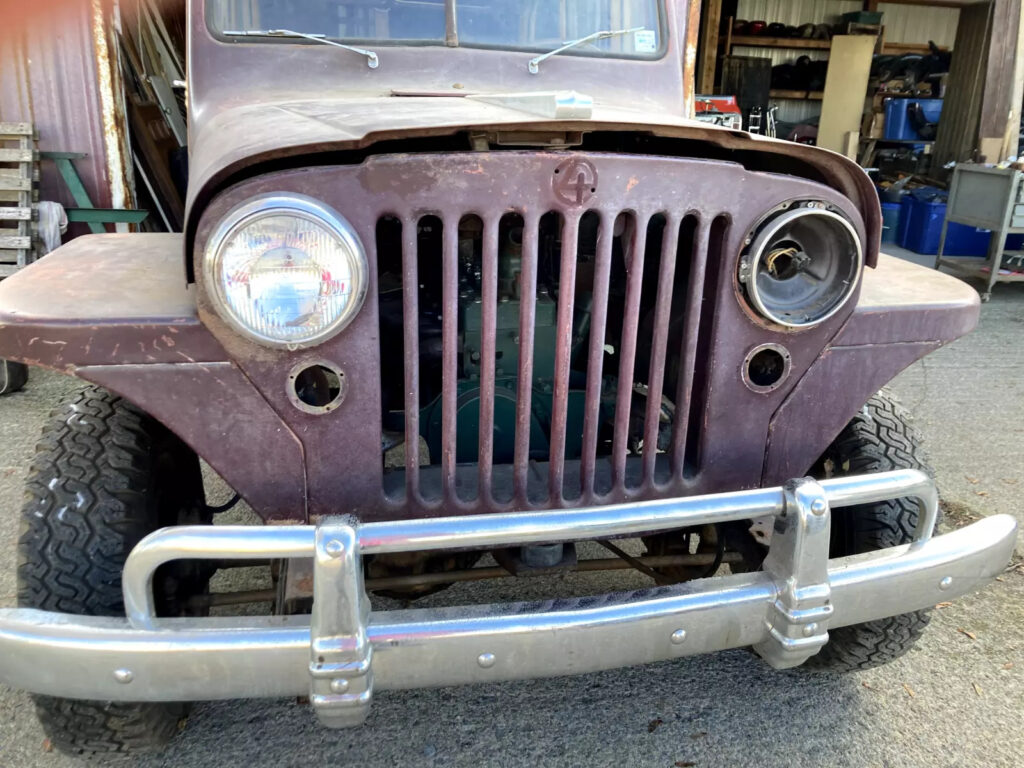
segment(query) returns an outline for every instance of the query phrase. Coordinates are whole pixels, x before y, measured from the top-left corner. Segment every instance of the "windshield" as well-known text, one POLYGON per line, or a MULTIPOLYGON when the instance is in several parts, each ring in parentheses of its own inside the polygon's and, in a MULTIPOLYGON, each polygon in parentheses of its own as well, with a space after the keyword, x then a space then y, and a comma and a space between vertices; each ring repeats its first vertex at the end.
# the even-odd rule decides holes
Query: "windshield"
MULTIPOLYGON (((630 32, 587 42, 560 54, 630 58, 654 58, 663 52, 661 0, 272 0, 208 0, 208 22, 215 33, 229 36, 234 32, 283 29, 340 40, 376 44, 427 44, 470 47, 491 47, 516 50, 545 52, 602 30, 626 30, 630 32)), ((279 36, 275 42, 288 42, 279 36)))

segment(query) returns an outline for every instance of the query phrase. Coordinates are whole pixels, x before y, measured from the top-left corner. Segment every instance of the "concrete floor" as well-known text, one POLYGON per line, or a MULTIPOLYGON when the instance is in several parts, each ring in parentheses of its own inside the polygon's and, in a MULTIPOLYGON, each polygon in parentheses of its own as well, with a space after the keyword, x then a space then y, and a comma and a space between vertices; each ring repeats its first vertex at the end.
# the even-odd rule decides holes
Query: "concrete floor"
MULTIPOLYGON (((137 761, 140 767, 214 766, 218 768, 303 765, 416 766, 788 766, 1016 766, 1024 751, 1024 576, 1018 568, 984 591, 935 611, 931 627, 916 650, 885 668, 846 676, 772 671, 749 652, 738 651, 574 678, 378 695, 367 727, 338 733, 319 729, 307 707, 292 701, 199 703, 185 731, 165 753, 137 761)), ((917 415, 953 525, 996 512, 1014 513, 1024 524, 1021 502, 1024 411, 1024 285, 997 286, 992 301, 983 306, 979 330, 908 369, 891 386, 917 415)), ((22 482, 41 423, 50 407, 78 383, 55 374, 35 373, 26 391, 0 400, 0 556, 0 606, 14 604, 14 548, 22 482)), ((49 750, 27 695, 0 687, 0 767, 55 768, 79 764, 49 750)), ((461 585, 430 599, 435 604, 455 604, 630 587, 643 577, 625 573, 574 577, 560 582, 461 585)), ((227 493, 211 478, 214 496, 227 493)))

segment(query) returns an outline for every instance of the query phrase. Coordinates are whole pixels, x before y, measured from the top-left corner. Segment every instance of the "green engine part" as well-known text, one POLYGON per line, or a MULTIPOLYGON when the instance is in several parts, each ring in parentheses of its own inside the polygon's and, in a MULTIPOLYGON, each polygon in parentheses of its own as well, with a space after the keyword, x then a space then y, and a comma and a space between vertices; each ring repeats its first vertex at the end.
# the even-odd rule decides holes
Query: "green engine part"
MULTIPOLYGON (((494 464, 512 463, 514 455, 517 391, 520 342, 519 335, 520 301, 508 293, 503 284, 496 317, 495 352, 494 464)), ((457 385, 456 458, 457 463, 474 463, 478 461, 481 345, 482 328, 481 303, 476 297, 466 296, 460 303, 460 326, 463 332, 461 369, 462 377, 457 385)), ((556 340, 557 304, 550 297, 543 295, 536 298, 531 406, 530 457, 537 460, 548 460, 552 407, 556 340)), ((566 459, 578 459, 581 450, 585 397, 578 374, 570 383, 567 418, 566 459)), ((440 461, 442 442, 441 422, 442 407, 439 397, 421 411, 421 432, 428 446, 432 464, 440 461)))

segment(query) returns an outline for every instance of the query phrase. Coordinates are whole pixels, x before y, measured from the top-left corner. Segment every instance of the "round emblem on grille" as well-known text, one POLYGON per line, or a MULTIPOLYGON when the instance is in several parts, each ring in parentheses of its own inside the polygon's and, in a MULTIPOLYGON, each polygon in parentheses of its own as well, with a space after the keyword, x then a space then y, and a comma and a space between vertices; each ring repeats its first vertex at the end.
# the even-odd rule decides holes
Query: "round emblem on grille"
POLYGON ((571 158, 564 161, 554 170, 552 180, 553 191, 563 201, 571 205, 582 205, 589 201, 597 190, 598 173, 595 167, 590 161, 580 158, 571 158))

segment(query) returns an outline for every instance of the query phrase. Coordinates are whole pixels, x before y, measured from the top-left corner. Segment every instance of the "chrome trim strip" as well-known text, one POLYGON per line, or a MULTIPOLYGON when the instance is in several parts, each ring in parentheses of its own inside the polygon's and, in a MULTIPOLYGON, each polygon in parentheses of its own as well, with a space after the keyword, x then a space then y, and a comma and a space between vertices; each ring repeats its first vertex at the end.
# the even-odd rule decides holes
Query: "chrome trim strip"
MULTIPOLYGON (((769 636, 768 611, 786 587, 764 572, 713 578, 674 586, 577 600, 372 613, 367 627, 376 690, 399 689, 575 674, 757 644, 769 636)), ((156 620, 154 629, 133 629, 126 619, 85 617, 23 609, 0 610, 0 680, 13 687, 64 697, 127 701, 169 701, 307 695, 310 689, 310 643, 309 617, 257 617, 156 620)), ((929 541, 828 561, 832 628, 924 608, 977 589, 1001 573, 1016 544, 1017 521, 1007 515, 997 515, 929 541)))

